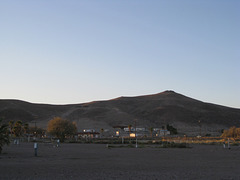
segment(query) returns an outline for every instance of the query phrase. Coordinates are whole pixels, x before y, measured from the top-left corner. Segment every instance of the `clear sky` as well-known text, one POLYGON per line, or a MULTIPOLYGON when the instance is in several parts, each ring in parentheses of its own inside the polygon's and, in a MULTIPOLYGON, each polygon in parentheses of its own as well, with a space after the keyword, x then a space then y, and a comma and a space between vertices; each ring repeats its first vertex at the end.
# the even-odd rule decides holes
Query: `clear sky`
POLYGON ((167 90, 173 90, 184 95, 207 102, 240 108, 240 0, 203 0, 199 1, 187 0, 97 0, 88 1, 78 0, 14 0, 8 1, 0 0, 0 99, 19 99, 36 103, 64 104, 88 102, 98 100, 106 100, 122 96, 134 96, 158 93, 167 90))

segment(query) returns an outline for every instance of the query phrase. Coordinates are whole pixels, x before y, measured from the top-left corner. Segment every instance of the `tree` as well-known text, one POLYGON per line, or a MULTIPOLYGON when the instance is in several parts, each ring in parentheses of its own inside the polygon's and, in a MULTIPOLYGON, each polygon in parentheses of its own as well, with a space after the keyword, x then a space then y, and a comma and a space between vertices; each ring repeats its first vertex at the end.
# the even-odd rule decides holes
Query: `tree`
POLYGON ((61 142, 63 142, 66 136, 72 136, 77 133, 77 128, 76 124, 67 120, 63 119, 59 117, 56 117, 54 118, 48 122, 48 125, 47 130, 51 135, 55 136, 60 139, 61 142))
POLYGON ((12 119, 10 122, 9 120, 9 125, 11 137, 12 137, 13 132, 14 122, 12 119))
POLYGON ((167 125, 167 130, 170 131, 171 134, 178 134, 177 129, 172 126, 168 124, 167 125))
POLYGON ((23 129, 24 127, 24 132, 25 134, 29 134, 29 124, 27 123, 25 123, 23 129))
POLYGON ((10 143, 9 136, 8 131, 9 133, 8 126, 7 124, 2 124, 2 120, 0 118, 0 155, 2 151, 2 147, 6 144, 8 145, 10 143))
POLYGON ((13 128, 13 132, 16 137, 20 137, 23 133, 23 128, 22 121, 18 120, 19 121, 15 121, 17 122, 15 123, 13 128))
POLYGON ((30 134, 34 134, 34 136, 40 136, 40 137, 45 135, 46 130, 42 129, 44 128, 34 127, 29 127, 28 130, 29 135, 30 134))
POLYGON ((240 138, 240 128, 236 128, 234 125, 232 128, 231 126, 228 130, 224 130, 223 135, 222 133, 221 137, 228 138, 232 138, 237 139, 235 138, 240 138))

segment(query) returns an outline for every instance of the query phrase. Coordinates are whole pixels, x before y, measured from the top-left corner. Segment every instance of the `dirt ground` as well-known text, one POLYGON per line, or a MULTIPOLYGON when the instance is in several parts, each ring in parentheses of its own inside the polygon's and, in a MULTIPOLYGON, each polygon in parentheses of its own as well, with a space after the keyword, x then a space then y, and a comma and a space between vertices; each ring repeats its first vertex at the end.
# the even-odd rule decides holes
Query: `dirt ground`
POLYGON ((113 148, 107 149, 105 144, 62 144, 59 148, 55 147, 50 143, 39 143, 38 150, 38 156, 34 157, 34 152, 33 143, 22 143, 19 145, 4 146, 3 152, 0 156, 0 179, 50 179, 108 179, 194 179, 221 179, 225 180, 232 179, 240 179, 240 147, 235 146, 230 149, 224 149, 219 145, 192 145, 192 148, 156 148, 152 147, 138 148, 113 148))

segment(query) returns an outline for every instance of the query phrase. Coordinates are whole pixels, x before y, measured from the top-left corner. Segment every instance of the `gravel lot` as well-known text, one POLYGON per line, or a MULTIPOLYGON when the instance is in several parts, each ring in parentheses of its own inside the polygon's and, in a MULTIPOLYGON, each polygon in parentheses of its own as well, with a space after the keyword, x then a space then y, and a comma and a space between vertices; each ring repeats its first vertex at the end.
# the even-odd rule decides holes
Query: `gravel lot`
POLYGON ((34 152, 33 143, 22 143, 19 145, 4 146, 3 152, 0 156, 0 179, 76 179, 150 179, 225 179, 240 179, 240 147, 234 146, 230 149, 224 149, 219 145, 192 145, 192 148, 157 148, 153 147, 137 148, 106 148, 105 144, 63 144, 58 148, 50 143, 39 143, 38 148, 38 156, 34 157, 34 152))

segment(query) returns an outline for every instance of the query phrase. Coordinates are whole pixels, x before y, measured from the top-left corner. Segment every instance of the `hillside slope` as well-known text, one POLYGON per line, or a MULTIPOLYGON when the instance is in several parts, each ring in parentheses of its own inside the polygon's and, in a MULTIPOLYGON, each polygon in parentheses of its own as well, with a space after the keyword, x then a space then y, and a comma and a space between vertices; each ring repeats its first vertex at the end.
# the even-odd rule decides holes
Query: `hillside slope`
POLYGON ((199 101, 171 91, 166 91, 161 93, 152 95, 133 97, 122 97, 106 101, 98 101, 89 103, 68 105, 58 105, 34 104, 16 100, 0 100, 0 117, 4 117, 5 121, 14 120, 20 120, 31 123, 37 122, 37 126, 46 127, 49 120, 56 116, 59 116, 77 122, 79 130, 86 128, 93 128, 98 130, 102 128, 111 130, 112 126, 123 125, 133 125, 135 120, 137 121, 137 126, 149 128, 150 127, 162 127, 163 125, 170 124, 177 128, 180 133, 187 134, 198 134, 201 126, 203 134, 212 133, 210 134, 219 133, 221 129, 227 128, 233 126, 240 126, 240 109, 236 109, 203 102, 199 101))

